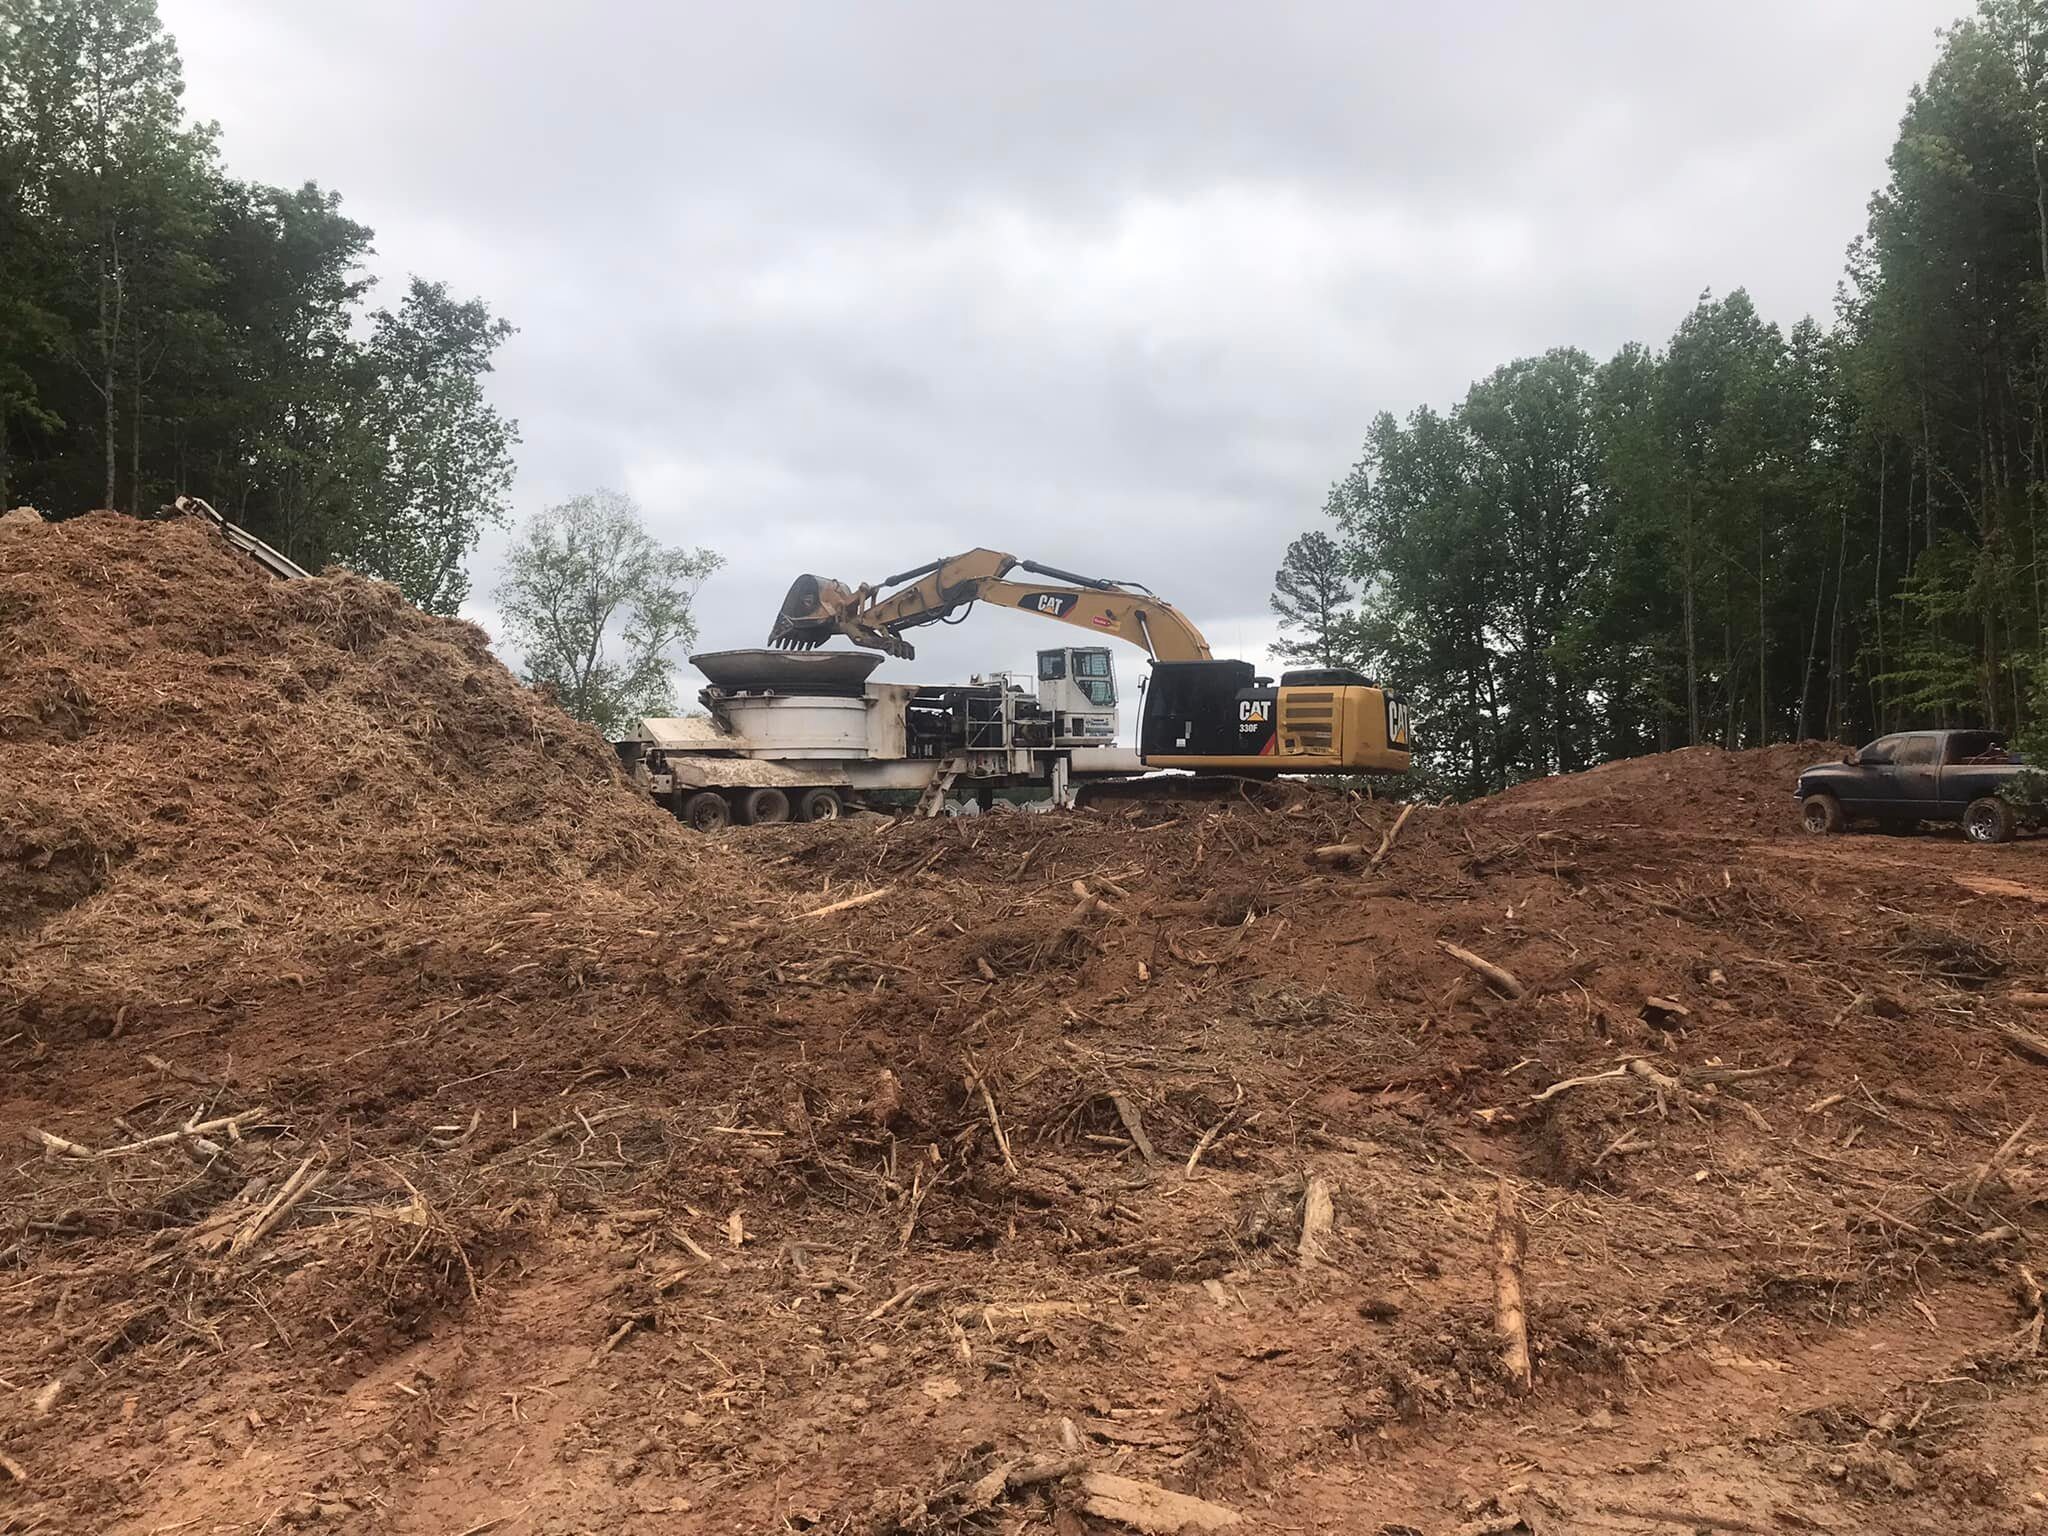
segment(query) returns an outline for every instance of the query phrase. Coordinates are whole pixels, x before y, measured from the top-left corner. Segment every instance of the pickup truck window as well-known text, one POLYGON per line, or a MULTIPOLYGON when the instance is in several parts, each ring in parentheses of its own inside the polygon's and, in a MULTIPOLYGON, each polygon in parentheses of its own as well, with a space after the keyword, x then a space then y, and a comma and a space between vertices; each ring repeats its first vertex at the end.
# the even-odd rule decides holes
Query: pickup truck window
POLYGON ((1881 738, 1868 744, 1860 750, 1858 756, 1884 761, 1890 760, 1904 738, 1898 734, 1881 738))
POLYGON ((2004 737, 1997 733, 1986 731, 1959 731, 1950 733, 1945 761, 1950 765, 1968 764, 1981 765, 2007 764, 2013 760, 2004 737))
POLYGON ((1893 763, 1900 766, 1933 766, 1937 759, 1937 739, 1929 735, 1910 735, 1897 739, 1892 758, 1893 763))

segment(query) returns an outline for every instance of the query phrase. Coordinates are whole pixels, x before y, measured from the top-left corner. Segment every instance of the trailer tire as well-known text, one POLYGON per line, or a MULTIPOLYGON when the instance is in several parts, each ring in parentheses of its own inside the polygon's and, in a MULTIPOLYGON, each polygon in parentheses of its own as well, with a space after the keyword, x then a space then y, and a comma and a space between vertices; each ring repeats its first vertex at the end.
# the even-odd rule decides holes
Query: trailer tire
POLYGON ((764 825, 784 822, 790 819, 790 803, 787 794, 779 788, 760 787, 743 792, 740 809, 742 823, 749 825, 764 825))
POLYGON ((805 822, 835 821, 842 818, 845 803, 837 790, 827 787, 818 787, 803 791, 797 805, 798 819, 805 822))
POLYGON ((1972 842, 1997 844, 2011 841, 2014 829, 2014 817, 2010 806, 1996 794, 1981 797, 1970 803, 1965 812, 1963 824, 1966 838, 1972 842))
POLYGON ((683 800, 679 813, 681 820, 693 830, 702 833, 716 832, 728 826, 732 818, 731 807, 722 795, 712 790, 699 790, 683 800))

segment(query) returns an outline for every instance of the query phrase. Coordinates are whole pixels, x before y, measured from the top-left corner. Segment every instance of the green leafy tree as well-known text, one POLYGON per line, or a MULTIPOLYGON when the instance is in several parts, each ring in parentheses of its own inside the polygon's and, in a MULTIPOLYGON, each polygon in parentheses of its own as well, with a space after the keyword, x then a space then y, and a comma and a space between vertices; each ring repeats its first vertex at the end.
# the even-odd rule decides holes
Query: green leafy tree
POLYGON ((456 302, 443 285, 415 279, 397 311, 379 310, 364 360, 373 380, 366 429, 373 475, 363 488, 354 527, 337 552, 344 561, 392 581, 428 612, 454 613, 468 589, 464 562, 487 524, 504 522, 518 429, 487 403, 482 386, 494 352, 514 331, 479 301, 456 302))
POLYGON ((1310 662, 1326 669, 1356 664, 1358 640, 1354 606, 1358 595, 1339 544, 1326 533, 1315 529, 1292 540, 1275 575, 1270 607, 1280 621, 1281 637, 1272 650, 1285 660, 1310 662))
POLYGON ((396 305, 365 315, 371 283, 361 270, 372 232, 342 215, 338 195, 310 184, 291 191, 229 179, 219 165, 213 128, 186 118, 179 57, 150 0, 0 0, 0 503, 25 500, 60 515, 99 505, 148 512, 180 490, 196 493, 310 567, 340 560, 393 580, 423 607, 452 612, 467 589, 463 566, 483 527, 503 519, 516 432, 485 396, 493 356, 511 330, 480 301, 455 301, 441 285, 416 279, 396 305))
POLYGON ((644 528, 638 506, 623 494, 602 489, 550 508, 524 525, 510 553, 506 577, 495 591, 509 639, 522 653, 525 679, 550 691, 568 712, 616 736, 640 716, 669 714, 674 706, 672 660, 695 640, 692 602, 700 586, 724 561, 713 550, 664 548, 644 528))

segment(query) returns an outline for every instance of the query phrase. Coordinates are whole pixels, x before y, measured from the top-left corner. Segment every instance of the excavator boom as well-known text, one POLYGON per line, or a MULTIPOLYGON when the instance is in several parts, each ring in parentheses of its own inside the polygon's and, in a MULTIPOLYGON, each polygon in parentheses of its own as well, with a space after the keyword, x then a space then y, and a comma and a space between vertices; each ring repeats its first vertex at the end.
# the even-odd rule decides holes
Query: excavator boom
POLYGON ((1141 646, 1154 661, 1209 660, 1211 650, 1198 628, 1174 607, 1135 584, 1090 578, 987 549, 975 549, 857 588, 806 573, 793 584, 776 619, 768 643, 786 649, 811 649, 840 634, 859 645, 907 659, 916 653, 902 632, 926 624, 950 620, 977 600, 1050 618, 1141 646), (1034 583, 1009 579, 1013 570, 1050 579, 1034 583))

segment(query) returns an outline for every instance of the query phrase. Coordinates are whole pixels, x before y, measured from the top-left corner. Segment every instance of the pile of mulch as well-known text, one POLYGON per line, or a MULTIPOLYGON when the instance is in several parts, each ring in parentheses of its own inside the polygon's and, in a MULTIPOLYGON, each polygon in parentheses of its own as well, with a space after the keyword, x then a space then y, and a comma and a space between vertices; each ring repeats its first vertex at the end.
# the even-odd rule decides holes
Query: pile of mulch
POLYGON ((1846 750, 1840 743, 1811 740, 1740 751, 1706 745, 1611 762, 1579 773, 1532 780, 1473 804, 1481 814, 1536 814, 1579 825, 1624 825, 1749 836, 1796 832, 1797 816, 1792 791, 1801 770, 1813 764, 1840 760, 1846 750))
POLYGON ((0 922, 0 998, 37 1023, 116 1013, 126 1004, 223 996, 249 977, 303 976, 409 943, 424 927, 489 924, 501 910, 538 905, 632 909, 634 891, 688 893, 706 851, 625 782, 605 741, 511 676, 473 624, 422 614, 389 585, 347 573, 277 582, 198 521, 144 522, 104 511, 59 524, 13 516, 0 531, 0 922))

